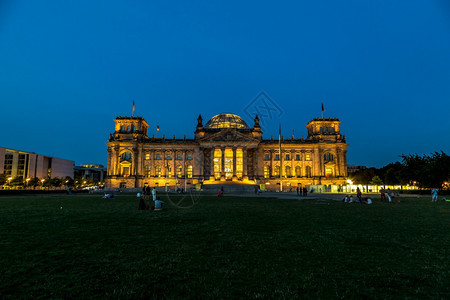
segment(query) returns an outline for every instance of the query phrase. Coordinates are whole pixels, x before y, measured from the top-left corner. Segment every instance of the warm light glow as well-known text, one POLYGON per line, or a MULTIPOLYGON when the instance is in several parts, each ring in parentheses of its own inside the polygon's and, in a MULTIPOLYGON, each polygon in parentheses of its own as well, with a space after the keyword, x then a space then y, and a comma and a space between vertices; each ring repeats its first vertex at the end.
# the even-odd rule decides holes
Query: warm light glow
POLYGON ((45 180, 46 179, 41 179, 42 184, 45 180))
POLYGON ((349 179, 346 181, 346 182, 351 185, 353 184, 353 181, 349 179))

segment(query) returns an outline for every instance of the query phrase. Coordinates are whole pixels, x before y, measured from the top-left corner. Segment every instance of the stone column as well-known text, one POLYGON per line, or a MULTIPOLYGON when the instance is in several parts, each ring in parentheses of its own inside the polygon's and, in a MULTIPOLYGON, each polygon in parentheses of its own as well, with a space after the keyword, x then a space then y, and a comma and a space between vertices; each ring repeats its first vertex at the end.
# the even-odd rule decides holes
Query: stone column
POLYGON ((183 151, 183 156, 182 165, 183 163, 182 167, 183 173, 182 173, 185 180, 186 180, 187 175, 186 164, 186 157, 187 153, 185 152, 187 152, 185 149, 181 151, 183 151))
MULTIPOLYGON (((110 147, 108 147, 108 154, 107 171, 107 175, 113 175, 111 174, 112 168, 112 148, 110 147)), ((32 176, 35 177, 37 176, 32 176)))
POLYGON ((222 155, 221 154, 222 159, 221 164, 221 180, 225 180, 225 151, 226 148, 225 147, 221 147, 222 155))
POLYGON ((215 180, 214 165, 214 156, 215 148, 213 147, 212 146, 211 151, 210 158, 211 156, 210 163, 210 171, 211 169, 210 174, 211 172, 210 176, 210 181, 212 176, 213 180, 215 180))
POLYGON ((114 167, 114 175, 122 175, 118 173, 120 172, 119 166, 120 162, 119 151, 120 149, 118 145, 114 146, 114 162, 115 160, 114 167))
POLYGON ((237 167, 236 158, 236 149, 237 151, 236 147, 234 147, 232 148, 233 154, 233 175, 232 180, 235 181, 237 180, 236 171, 236 165, 237 167))
MULTIPOLYGON (((243 156, 243 179, 248 179, 248 160, 247 155, 248 155, 246 146, 242 148, 243 156)), ((254 169, 256 167, 254 164, 254 169)), ((255 162, 253 162, 254 163, 255 165, 255 162)))

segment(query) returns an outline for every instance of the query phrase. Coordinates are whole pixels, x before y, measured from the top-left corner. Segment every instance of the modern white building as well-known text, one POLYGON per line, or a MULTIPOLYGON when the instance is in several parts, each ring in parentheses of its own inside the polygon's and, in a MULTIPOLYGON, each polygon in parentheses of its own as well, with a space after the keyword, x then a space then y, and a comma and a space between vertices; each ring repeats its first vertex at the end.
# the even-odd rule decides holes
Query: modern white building
POLYGON ((74 177, 74 169, 75 163, 74 161, 37 154, 33 152, 29 152, 0 147, 0 174, 4 174, 8 177, 16 178, 17 177, 22 177, 23 179, 36 177, 41 179, 59 177, 74 177))

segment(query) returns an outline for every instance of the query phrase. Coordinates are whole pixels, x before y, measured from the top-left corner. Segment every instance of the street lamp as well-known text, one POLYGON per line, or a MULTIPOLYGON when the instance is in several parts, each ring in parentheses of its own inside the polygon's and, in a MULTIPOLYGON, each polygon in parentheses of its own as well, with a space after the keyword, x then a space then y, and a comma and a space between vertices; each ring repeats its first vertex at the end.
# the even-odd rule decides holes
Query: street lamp
POLYGON ((8 179, 8 183, 10 190, 11 188, 11 180, 14 178, 10 177, 8 179))
POLYGON ((28 178, 26 180, 26 184, 28 190, 28 186, 29 184, 30 178, 28 178))

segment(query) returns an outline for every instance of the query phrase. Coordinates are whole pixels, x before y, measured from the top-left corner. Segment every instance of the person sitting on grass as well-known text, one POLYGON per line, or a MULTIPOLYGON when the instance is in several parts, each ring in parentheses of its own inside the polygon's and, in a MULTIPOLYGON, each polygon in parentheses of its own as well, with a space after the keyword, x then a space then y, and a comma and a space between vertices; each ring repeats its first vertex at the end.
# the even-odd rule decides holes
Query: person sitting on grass
POLYGON ((347 194, 343 199, 342 201, 345 203, 348 203, 349 201, 349 197, 347 194))
POLYGON ((364 199, 363 197, 363 202, 364 204, 368 204, 368 205, 372 204, 372 200, 369 198, 365 197, 364 199))
POLYGON ((164 201, 161 201, 160 198, 161 197, 157 197, 155 201, 154 200, 155 204, 156 205, 152 206, 152 210, 158 211, 162 210, 164 201))

